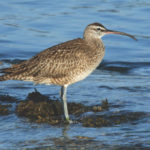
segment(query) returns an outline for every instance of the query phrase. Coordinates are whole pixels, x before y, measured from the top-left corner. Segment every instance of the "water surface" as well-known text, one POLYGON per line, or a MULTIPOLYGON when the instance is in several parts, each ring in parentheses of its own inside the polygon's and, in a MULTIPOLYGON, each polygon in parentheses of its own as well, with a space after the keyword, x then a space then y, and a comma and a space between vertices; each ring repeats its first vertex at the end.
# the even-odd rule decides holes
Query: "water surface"
MULTIPOLYGON (((109 110, 115 112, 123 111, 132 112, 144 112, 149 114, 150 98, 150 32, 149 28, 150 20, 150 2, 146 0, 129 0, 125 1, 95 0, 78 1, 72 0, 66 3, 66 1, 52 1, 30 0, 26 1, 14 0, 12 1, 6 0, 0 2, 0 59, 3 63, 0 67, 6 67, 13 63, 28 59, 44 49, 59 43, 82 36, 83 31, 87 24, 94 22, 99 22, 108 28, 125 32, 135 35, 139 42, 137 42, 127 37, 116 35, 106 35, 103 39, 106 49, 106 53, 103 62, 93 74, 83 81, 70 86, 68 90, 68 100, 74 102, 80 102, 87 105, 99 104, 100 100, 107 98, 111 104, 121 106, 109 110)), ((114 149, 131 148, 133 149, 150 147, 149 136, 150 138, 149 117, 142 118, 135 123, 127 123, 110 127, 94 128, 90 128, 82 127, 81 124, 73 124, 67 128, 63 126, 53 126, 46 124, 38 124, 29 122, 26 118, 19 118, 14 114, 4 116, 0 116, 0 149, 36 149, 34 148, 44 149, 48 148, 55 149, 78 149, 82 147, 84 149, 114 149), (87 137, 86 141, 78 137, 87 137)), ((29 92, 34 91, 34 85, 30 82, 12 81, 0 82, 0 95, 8 94, 19 99, 25 99, 29 92)), ((37 85, 36 87, 42 94, 59 97, 58 93, 60 88, 56 86, 37 85)))

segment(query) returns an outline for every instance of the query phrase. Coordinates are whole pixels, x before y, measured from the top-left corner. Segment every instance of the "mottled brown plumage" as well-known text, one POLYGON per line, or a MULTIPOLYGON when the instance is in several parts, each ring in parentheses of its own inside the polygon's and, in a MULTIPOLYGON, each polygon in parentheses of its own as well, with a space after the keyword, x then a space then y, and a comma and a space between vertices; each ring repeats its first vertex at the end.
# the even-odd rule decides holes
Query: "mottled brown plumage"
POLYGON ((78 81, 82 79, 94 70, 99 64, 104 55, 104 48, 100 38, 99 41, 93 40, 94 45, 92 45, 91 41, 86 41, 82 39, 78 38, 78 39, 73 40, 54 46, 43 51, 37 55, 30 59, 19 64, 15 65, 14 65, 10 68, 4 69, 5 75, 0 77, 1 80, 21 80, 32 81, 36 83, 43 84, 41 83, 48 84, 53 84, 60 85, 62 86, 66 84, 68 85, 78 81))
POLYGON ((84 35, 82 39, 80 38, 69 41, 49 48, 43 51, 30 59, 9 68, 3 69, 4 75, 0 77, 0 81, 11 80, 19 80, 32 81, 38 84, 53 84, 62 86, 61 93, 61 97, 63 101, 65 118, 69 121, 69 117, 67 108, 66 97, 66 90, 68 85, 72 84, 81 80, 88 76, 100 63, 104 56, 104 47, 100 37, 110 33, 126 35, 131 37, 131 38, 135 39, 133 36, 122 32, 114 31, 106 29, 102 24, 98 23, 88 24, 84 32, 84 35))

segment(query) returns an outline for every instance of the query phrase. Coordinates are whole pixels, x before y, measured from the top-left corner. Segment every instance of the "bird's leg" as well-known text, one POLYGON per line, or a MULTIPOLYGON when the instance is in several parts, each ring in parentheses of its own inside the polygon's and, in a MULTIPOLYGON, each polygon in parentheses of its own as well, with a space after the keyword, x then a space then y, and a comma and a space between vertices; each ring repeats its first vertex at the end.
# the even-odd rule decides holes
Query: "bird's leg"
POLYGON ((66 87, 65 85, 61 87, 61 99, 63 103, 63 106, 64 116, 67 122, 71 123, 70 119, 69 118, 68 110, 67 105, 67 100, 66 96, 67 92, 67 85, 66 87))

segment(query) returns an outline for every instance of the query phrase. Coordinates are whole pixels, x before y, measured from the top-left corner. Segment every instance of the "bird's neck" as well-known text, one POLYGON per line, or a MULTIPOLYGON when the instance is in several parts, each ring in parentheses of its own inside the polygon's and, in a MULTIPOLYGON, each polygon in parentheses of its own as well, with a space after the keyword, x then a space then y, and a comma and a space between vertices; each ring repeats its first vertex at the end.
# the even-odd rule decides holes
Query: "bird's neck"
POLYGON ((103 46, 102 40, 98 37, 96 36, 92 36, 88 35, 90 36, 84 36, 84 38, 83 38, 86 43, 90 46, 97 48, 101 48, 99 47, 103 46))

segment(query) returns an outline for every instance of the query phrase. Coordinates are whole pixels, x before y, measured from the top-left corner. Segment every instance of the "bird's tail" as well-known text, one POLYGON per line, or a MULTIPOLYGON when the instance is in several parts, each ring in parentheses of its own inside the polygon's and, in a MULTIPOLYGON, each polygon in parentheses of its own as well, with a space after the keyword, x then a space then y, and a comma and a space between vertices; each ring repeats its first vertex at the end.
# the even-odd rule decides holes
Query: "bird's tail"
POLYGON ((11 80, 11 79, 10 75, 3 75, 1 76, 0 77, 0 81, 2 81, 11 80))
MULTIPOLYGON (((1 72, 2 74, 0 77, 0 81, 12 80, 16 80, 17 79, 17 75, 18 75, 15 71, 16 67, 12 67, 10 68, 4 68, 0 70, 0 74, 1 72)), ((18 65, 13 65, 16 66, 18 65)))

